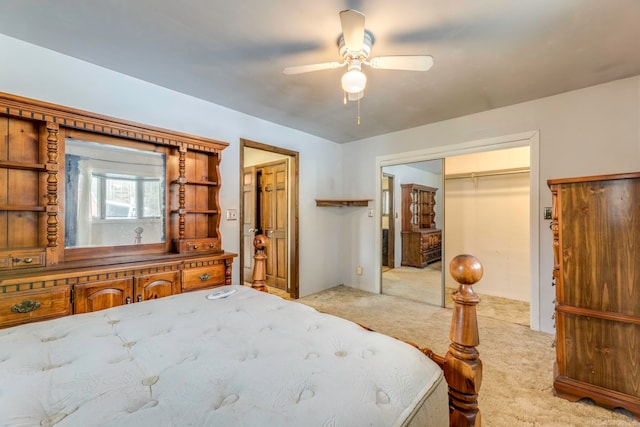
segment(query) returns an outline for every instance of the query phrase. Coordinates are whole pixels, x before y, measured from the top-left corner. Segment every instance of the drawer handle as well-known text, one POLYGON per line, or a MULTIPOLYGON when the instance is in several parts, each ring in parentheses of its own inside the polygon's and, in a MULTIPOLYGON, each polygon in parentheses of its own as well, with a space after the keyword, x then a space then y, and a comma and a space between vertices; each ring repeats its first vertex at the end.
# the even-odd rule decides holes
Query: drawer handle
POLYGON ((198 277, 201 282, 204 282, 208 280, 212 277, 211 274, 207 273, 205 273, 198 276, 198 277))
POLYGON ((31 258, 26 258, 22 259, 18 258, 13 258, 13 262, 17 264, 18 263, 22 262, 26 264, 29 264, 33 262, 33 259, 31 258))
POLYGON ((11 309, 12 312, 17 313, 28 313, 37 309, 41 306, 40 302, 32 300, 26 300, 18 304, 15 304, 11 309))
POLYGON ((193 245, 193 249, 196 250, 200 247, 197 245, 193 245))

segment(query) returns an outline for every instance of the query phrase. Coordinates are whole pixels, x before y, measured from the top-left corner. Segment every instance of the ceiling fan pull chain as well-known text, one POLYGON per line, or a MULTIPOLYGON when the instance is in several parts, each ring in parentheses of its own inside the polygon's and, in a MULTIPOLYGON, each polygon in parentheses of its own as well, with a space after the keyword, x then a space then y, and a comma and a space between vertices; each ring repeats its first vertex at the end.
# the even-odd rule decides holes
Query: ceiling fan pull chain
POLYGON ((358 98, 357 103, 357 125, 360 125, 361 122, 360 117, 360 98, 358 98))

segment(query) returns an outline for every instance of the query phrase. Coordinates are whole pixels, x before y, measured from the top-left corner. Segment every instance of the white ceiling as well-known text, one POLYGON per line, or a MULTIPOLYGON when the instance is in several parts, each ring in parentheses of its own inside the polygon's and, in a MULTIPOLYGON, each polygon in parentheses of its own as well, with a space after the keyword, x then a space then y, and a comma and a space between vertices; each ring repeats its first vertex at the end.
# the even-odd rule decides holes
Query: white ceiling
POLYGON ((80 59, 258 117, 342 143, 508 105, 640 74, 640 0, 359 0, 288 1, 284 0, 186 0, 178 1, 156 0, 0 0, 0 32, 80 59), (366 14, 366 27, 376 37, 371 56, 408 54, 433 55, 436 65, 428 72, 414 72, 364 69, 369 81, 360 107, 361 125, 356 125, 357 103, 344 104, 340 83, 343 68, 286 77, 281 71, 288 66, 340 60, 336 43, 340 32, 339 10, 354 8, 366 14))

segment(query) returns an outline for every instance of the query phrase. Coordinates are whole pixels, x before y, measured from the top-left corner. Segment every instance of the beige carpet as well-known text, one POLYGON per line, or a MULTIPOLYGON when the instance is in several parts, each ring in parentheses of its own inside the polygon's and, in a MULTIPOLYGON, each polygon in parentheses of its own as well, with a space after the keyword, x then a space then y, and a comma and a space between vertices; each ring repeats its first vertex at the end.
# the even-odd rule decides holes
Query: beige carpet
MULTIPOLYGON (((481 409, 483 426, 512 427, 525 426, 564 427, 640 425, 623 410, 610 411, 586 402, 572 403, 552 395, 552 375, 555 353, 552 335, 531 331, 528 327, 480 315, 479 320, 480 345, 478 349, 483 363, 483 382, 480 392, 479 404, 481 409)), ((304 297, 299 301, 325 312, 366 325, 380 332, 416 343, 422 347, 429 347, 440 354, 445 354, 449 343, 447 336, 451 319, 452 310, 392 296, 368 293, 344 286, 339 286, 323 292, 304 297)))
MULTIPOLYGON (((388 270, 382 273, 382 294, 390 295, 438 306, 442 306, 442 279, 441 262, 436 262, 422 269, 410 267, 401 267, 388 270)), ((478 292, 484 303, 478 307, 478 314, 526 326, 530 326, 530 310, 529 303, 510 299, 486 295, 478 292)), ((446 288, 444 301, 446 307, 452 307, 452 301, 450 297, 453 288, 446 288)))
POLYGON ((438 306, 442 306, 442 272, 440 268, 440 261, 422 269, 418 268, 403 266, 387 270, 382 273, 382 293, 386 295, 391 295, 410 299, 438 306))

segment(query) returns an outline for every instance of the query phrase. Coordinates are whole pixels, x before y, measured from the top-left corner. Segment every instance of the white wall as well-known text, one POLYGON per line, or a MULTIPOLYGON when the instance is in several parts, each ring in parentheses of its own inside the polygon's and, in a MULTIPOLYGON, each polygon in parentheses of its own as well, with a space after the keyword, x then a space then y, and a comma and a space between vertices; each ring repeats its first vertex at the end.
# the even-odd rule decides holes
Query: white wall
MULTIPOLYGON (((445 158, 445 204, 446 226, 444 231, 445 251, 443 258, 445 265, 449 265, 454 256, 463 253, 475 254, 481 261, 485 269, 480 292, 485 295, 490 295, 530 302, 530 175, 528 171, 530 164, 530 148, 524 147, 481 152, 445 158), (482 176, 483 172, 491 173, 513 171, 524 167, 524 173, 482 176), (468 176, 475 173, 475 177, 468 176)), ((445 279, 447 287, 455 287, 455 280, 447 273, 445 279)))
POLYGON ((530 168, 530 150, 528 146, 468 154, 449 157, 445 159, 445 163, 446 175, 465 174, 472 173, 498 171, 519 168, 530 168))
MULTIPOLYGON (((124 119, 228 142, 229 146, 223 151, 221 168, 222 182, 220 204, 226 209, 239 209, 239 139, 244 138, 296 151, 300 153, 300 200, 300 295, 306 295, 341 283, 340 271, 336 268, 342 256, 339 237, 341 218, 326 210, 316 208, 314 198, 319 197, 339 197, 342 189, 341 170, 341 146, 323 139, 246 115, 202 100, 173 91, 5 36, 0 34, 0 51, 3 55, 0 70, 0 91, 124 119)), ((235 253, 239 251, 239 222, 222 220, 220 226, 224 250, 235 253)), ((239 262, 233 262, 233 282, 237 283, 239 276, 239 262)))
MULTIPOLYGON (((454 256, 464 253, 474 254, 482 263, 484 268, 483 280, 477 289, 479 293, 530 302, 529 227, 529 173, 498 176, 487 176, 475 179, 455 179, 446 181, 445 192, 446 216, 444 265, 448 266, 454 256)), ((445 274, 446 286, 457 287, 450 274, 445 274)))
POLYGON ((256 165, 264 163, 274 162, 279 160, 288 159, 289 156, 273 152, 251 148, 246 146, 244 149, 244 166, 247 167, 256 165))
MULTIPOLYGON (((376 159, 382 156, 447 146, 530 131, 539 131, 539 174, 536 186, 540 207, 551 206, 551 196, 545 181, 552 178, 605 174, 640 170, 640 76, 626 79, 554 96, 367 139, 344 145, 342 157, 351 159, 348 165, 343 165, 343 180, 346 192, 355 197, 369 197, 375 194, 376 178, 376 159)), ((371 272, 376 264, 375 235, 375 220, 360 213, 344 225, 349 232, 344 233, 343 241, 346 248, 341 266, 346 283, 373 291, 373 280, 365 281, 353 274, 354 266, 359 264, 371 272)), ((553 302, 555 290, 550 284, 553 265, 552 238, 548 221, 543 219, 542 212, 538 212, 537 223, 539 231, 539 303, 539 328, 553 333, 553 302)))

